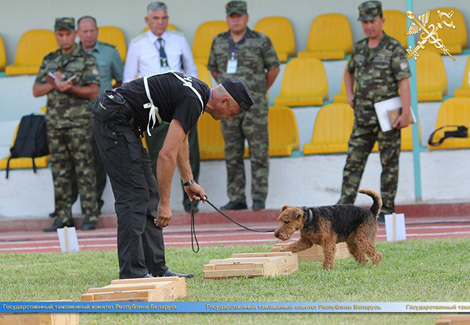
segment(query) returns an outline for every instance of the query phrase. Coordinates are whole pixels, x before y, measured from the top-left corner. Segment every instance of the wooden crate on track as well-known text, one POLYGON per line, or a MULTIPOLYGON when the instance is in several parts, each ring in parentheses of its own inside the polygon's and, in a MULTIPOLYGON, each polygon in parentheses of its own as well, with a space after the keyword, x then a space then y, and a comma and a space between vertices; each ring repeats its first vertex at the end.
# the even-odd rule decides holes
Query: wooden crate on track
POLYGON ((81 296, 81 301, 94 301, 137 302, 173 301, 178 298, 187 296, 187 287, 185 278, 179 277, 158 277, 156 278, 148 278, 126 279, 113 280, 110 285, 99 288, 90 288, 87 293, 81 296))
POLYGON ((209 261, 209 264, 204 265, 203 270, 203 279, 221 279, 241 277, 249 278, 254 277, 263 277, 290 274, 298 270, 298 261, 297 254, 289 252, 270 252, 266 253, 253 253, 233 254, 231 258, 209 261))
MULTIPOLYGON (((303 251, 297 253, 298 255, 298 259, 302 261, 324 261, 323 247, 318 245, 313 245, 313 246, 303 251)), ((335 259, 339 259, 346 258, 350 256, 346 243, 337 243, 336 246, 336 250, 335 259)), ((294 242, 279 242, 274 245, 272 249, 273 252, 278 252, 282 249, 293 243, 294 242)))

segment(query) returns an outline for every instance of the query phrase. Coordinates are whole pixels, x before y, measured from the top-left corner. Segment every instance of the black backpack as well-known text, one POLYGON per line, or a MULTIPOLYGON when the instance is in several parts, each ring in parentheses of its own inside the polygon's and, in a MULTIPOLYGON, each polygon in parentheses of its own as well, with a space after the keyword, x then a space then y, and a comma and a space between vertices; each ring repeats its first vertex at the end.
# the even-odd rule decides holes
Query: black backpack
POLYGON ((35 158, 44 156, 49 154, 49 149, 47 139, 47 131, 45 117, 44 115, 36 115, 32 114, 22 117, 19 125, 16 138, 14 143, 10 150, 11 154, 7 162, 6 173, 6 177, 8 179, 10 159, 16 158, 32 157, 33 169, 36 174, 35 158))

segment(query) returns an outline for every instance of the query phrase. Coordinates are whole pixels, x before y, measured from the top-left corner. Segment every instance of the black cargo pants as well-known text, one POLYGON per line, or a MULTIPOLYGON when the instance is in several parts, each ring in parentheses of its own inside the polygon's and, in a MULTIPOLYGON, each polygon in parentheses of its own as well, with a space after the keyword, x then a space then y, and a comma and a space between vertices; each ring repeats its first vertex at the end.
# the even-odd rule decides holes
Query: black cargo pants
POLYGON ((143 148, 141 140, 133 125, 131 109, 128 104, 119 104, 109 98, 106 94, 102 94, 94 104, 92 108, 92 128, 105 169, 110 179, 115 200, 115 209, 118 220, 118 227, 117 242, 120 272, 120 278, 135 278, 142 277, 149 273, 155 276, 164 274, 167 268, 165 261, 164 243, 162 229, 153 224, 156 217, 159 199, 157 184, 151 168, 150 161, 147 151, 143 148))

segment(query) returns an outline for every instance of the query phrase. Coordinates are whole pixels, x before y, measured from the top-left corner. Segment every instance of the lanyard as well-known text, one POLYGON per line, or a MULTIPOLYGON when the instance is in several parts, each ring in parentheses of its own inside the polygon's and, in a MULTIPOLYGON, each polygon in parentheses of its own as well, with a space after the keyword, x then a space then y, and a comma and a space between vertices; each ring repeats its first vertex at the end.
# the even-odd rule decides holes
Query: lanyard
POLYGON ((237 44, 242 44, 249 35, 250 34, 250 30, 248 27, 247 31, 241 40, 236 43, 236 44, 232 42, 232 40, 230 36, 230 32, 228 32, 228 40, 230 47, 232 55, 232 57, 233 59, 237 50, 237 44))

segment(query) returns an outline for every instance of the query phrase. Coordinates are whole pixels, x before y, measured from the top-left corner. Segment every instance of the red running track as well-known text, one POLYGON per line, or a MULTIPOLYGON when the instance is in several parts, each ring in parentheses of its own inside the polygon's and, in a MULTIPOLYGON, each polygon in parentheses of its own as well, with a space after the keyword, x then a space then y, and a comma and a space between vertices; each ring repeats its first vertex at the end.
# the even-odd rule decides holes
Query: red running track
MULTIPOLYGON (((407 218, 406 225, 407 240, 426 239, 470 238, 470 217, 456 217, 452 218, 446 217, 444 223, 442 218, 407 218)), ((239 245, 274 244, 279 241, 270 233, 257 233, 244 230, 232 224, 224 224, 214 225, 204 224, 199 226, 196 224, 197 237, 200 246, 225 245, 239 245)), ((60 246, 57 233, 45 233, 38 231, 30 231, 26 232, 10 232, 0 233, 0 253, 49 252, 60 252, 60 246)), ((93 231, 85 231, 77 230, 78 241, 81 250, 95 250, 116 249, 116 228, 104 228, 93 231)), ((191 248, 190 225, 181 225, 179 226, 170 226, 164 230, 165 246, 170 247, 184 247, 191 248)), ((262 224, 258 223, 245 224, 251 228, 261 230, 274 229, 278 224, 271 222, 262 224)), ((379 225, 377 241, 385 241, 386 237, 384 225, 379 225)), ((296 240, 299 236, 297 232, 292 238, 296 240)))

